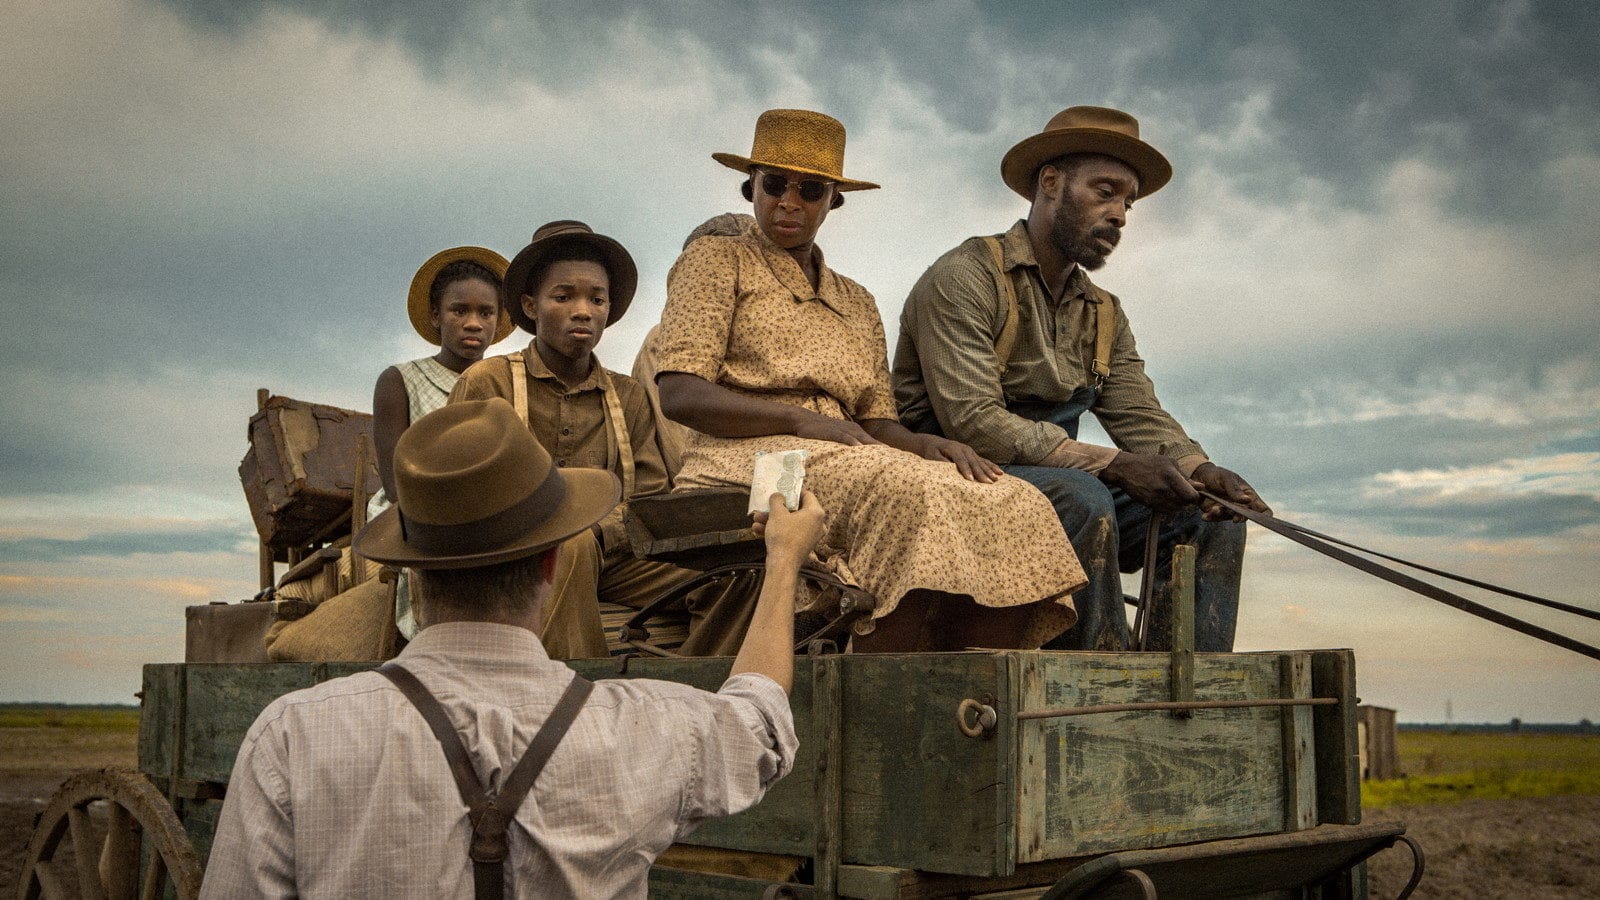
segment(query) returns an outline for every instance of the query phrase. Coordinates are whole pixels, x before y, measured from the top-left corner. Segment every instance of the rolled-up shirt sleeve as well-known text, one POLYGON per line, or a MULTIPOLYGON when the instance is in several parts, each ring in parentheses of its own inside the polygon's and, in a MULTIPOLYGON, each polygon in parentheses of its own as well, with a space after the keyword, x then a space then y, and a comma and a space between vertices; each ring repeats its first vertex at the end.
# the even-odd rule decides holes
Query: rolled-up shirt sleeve
POLYGON ((696 241, 679 257, 668 275, 667 299, 661 319, 657 376, 666 372, 682 372, 695 375, 714 383, 719 379, 736 308, 738 256, 731 238, 703 238, 696 241))
POLYGON ((997 372, 995 341, 1004 323, 1005 309, 992 273, 965 255, 955 255, 929 270, 914 286, 912 302, 919 312, 912 326, 929 402, 945 436, 965 443, 996 464, 1038 464, 1069 437, 1064 429, 1052 423, 1033 421, 1008 412, 997 372))
POLYGON ((709 714, 697 720, 693 737, 695 754, 694 775, 687 787, 679 815, 679 838, 688 834, 705 819, 737 813, 755 805, 772 785, 791 771, 798 744, 788 697, 776 682, 756 673, 744 673, 730 677, 709 703, 709 714))

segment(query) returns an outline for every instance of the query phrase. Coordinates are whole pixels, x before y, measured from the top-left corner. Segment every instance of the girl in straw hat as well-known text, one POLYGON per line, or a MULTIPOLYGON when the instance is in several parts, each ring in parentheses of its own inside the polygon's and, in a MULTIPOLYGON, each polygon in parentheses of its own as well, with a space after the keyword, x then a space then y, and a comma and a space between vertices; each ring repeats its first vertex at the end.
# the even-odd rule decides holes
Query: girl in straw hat
POLYGON ((872 629, 854 640, 857 651, 882 652, 979 646, 1033 649, 1068 628, 1075 618, 1070 596, 1086 579, 1049 503, 1030 485, 1004 474, 964 444, 908 431, 898 423, 889 380, 884 330, 874 300, 863 287, 829 269, 814 238, 830 211, 842 205, 844 192, 878 187, 843 175, 844 127, 831 117, 805 110, 770 110, 759 117, 751 155, 713 154, 714 159, 747 175, 741 191, 752 204, 757 227, 744 235, 705 237, 688 246, 669 276, 667 303, 661 326, 659 390, 664 414, 693 429, 677 482, 680 488, 749 485, 755 452, 805 449, 806 484, 830 511, 827 535, 818 553, 839 575, 864 587, 879 599, 872 629))
MULTIPOLYGON (((398 439, 411 423, 444 405, 462 372, 483 356, 488 347, 509 335, 515 329, 509 314, 500 304, 499 291, 509 263, 502 255, 483 247, 465 246, 440 251, 424 263, 413 276, 408 296, 408 316, 417 334, 440 349, 430 357, 402 362, 383 370, 376 382, 373 401, 373 436, 382 488, 369 505, 369 519, 391 504, 395 495, 393 452, 398 439)), ((409 640, 418 630, 410 609, 408 587, 402 582, 397 589, 397 626, 409 640)))

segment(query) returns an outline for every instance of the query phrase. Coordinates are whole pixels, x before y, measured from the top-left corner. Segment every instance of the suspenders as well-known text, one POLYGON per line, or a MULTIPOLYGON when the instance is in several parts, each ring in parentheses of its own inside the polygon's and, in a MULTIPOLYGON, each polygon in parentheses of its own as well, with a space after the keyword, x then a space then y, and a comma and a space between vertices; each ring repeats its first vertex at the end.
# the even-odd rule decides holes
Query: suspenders
POLYGON ((508 852, 508 829, 512 818, 582 708, 594 684, 576 675, 497 793, 492 795, 483 786, 458 734, 441 704, 412 673, 392 661, 375 671, 395 684, 419 712, 441 745, 469 816, 472 832, 469 854, 473 867, 476 900, 502 900, 506 881, 505 862, 508 852))
MULTIPOLYGON (((1001 329, 995 340, 997 377, 1003 378, 1009 363, 1017 337, 1018 317, 1018 302, 1015 288, 1004 265, 1001 242, 998 236, 985 236, 981 238, 987 246, 997 271, 996 278, 1006 305, 1006 315, 1001 329)), ((1110 359, 1115 333, 1114 311, 1107 299, 1092 291, 1088 299, 1095 305, 1095 353, 1091 368, 1098 386, 1110 375, 1110 359)))
MULTIPOLYGON (((632 446, 619 396, 610 372, 596 362, 596 369, 601 387, 612 446, 608 454, 618 463, 621 473, 624 501, 633 496, 635 482, 635 463, 632 446)), ((529 420, 527 381, 530 376, 523 352, 515 352, 507 355, 513 390, 513 406, 525 425, 529 420)))

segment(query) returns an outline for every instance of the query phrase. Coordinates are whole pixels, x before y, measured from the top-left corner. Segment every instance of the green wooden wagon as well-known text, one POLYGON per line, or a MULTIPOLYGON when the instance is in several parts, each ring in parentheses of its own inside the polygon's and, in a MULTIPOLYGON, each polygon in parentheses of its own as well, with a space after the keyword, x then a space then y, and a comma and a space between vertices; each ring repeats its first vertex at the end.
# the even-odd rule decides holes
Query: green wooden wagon
MULTIPOLYGON (((986 651, 935 654, 814 656, 798 659, 793 705, 801 748, 793 773, 744 814, 705 824, 691 839, 700 846, 795 861, 793 877, 783 881, 657 865, 651 876, 652 897, 792 897, 1366 896, 1360 860, 1405 838, 1397 825, 1360 825, 1354 662, 1349 650, 1192 655, 1192 699, 1174 701, 1173 654, 986 651)), ((144 669, 138 773, 92 772, 69 780, 46 810, 33 841, 19 896, 194 896, 237 748, 258 711, 283 693, 366 668, 363 664, 151 664, 144 669)), ((635 659, 573 663, 586 677, 660 678, 715 689, 731 667, 728 659, 635 659)))
MULTIPOLYGON (((1400 841, 1414 853, 1413 887, 1421 874, 1421 852, 1397 824, 1361 825, 1354 660, 1350 650, 1196 654, 1193 650, 1192 547, 1174 552, 1174 651, 1114 653, 1019 651, 865 655, 818 652, 832 643, 813 640, 798 660, 792 703, 801 748, 793 770, 755 808, 703 826, 690 838, 695 848, 671 850, 652 870, 650 895, 669 898, 1198 897, 1366 897, 1363 859, 1400 841)), ((19 897, 195 897, 237 750, 258 712, 285 693, 377 664, 187 663, 144 667, 138 772, 101 771, 69 778, 47 808, 31 843, 19 897)), ((742 497, 706 496, 697 501, 703 522, 679 500, 634 504, 633 543, 654 557, 722 572, 731 558, 759 568, 759 544, 745 526, 742 497)), ((726 678, 732 660, 644 655, 570 663, 587 678, 661 678, 713 690, 726 678)), ((651 648, 638 618, 623 628, 624 644, 651 648)))

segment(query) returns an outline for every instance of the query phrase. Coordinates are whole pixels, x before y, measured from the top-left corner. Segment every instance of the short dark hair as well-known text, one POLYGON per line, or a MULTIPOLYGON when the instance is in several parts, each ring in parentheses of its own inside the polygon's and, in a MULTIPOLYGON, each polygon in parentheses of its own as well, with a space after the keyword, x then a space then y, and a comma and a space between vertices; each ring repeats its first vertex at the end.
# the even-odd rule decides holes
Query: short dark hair
POLYGON ((609 261, 600 249, 585 243, 572 243, 557 249, 530 269, 523 283, 524 294, 533 294, 537 292, 550 268, 557 263, 570 261, 596 263, 606 270, 608 281, 611 277, 609 261))
POLYGON ((502 282, 501 278, 488 268, 472 260, 456 260, 444 266, 435 277, 430 287, 429 294, 430 310, 437 312, 444 292, 450 285, 459 281, 477 279, 485 282, 495 290, 497 303, 502 282))
MULTIPOLYGON (((753 172, 740 186, 741 196, 748 202, 753 202, 753 177, 753 172)), ((833 198, 830 204, 830 210, 839 208, 844 204, 845 200, 843 192, 839 190, 836 182, 834 185, 833 198)))
POLYGON ((511 561, 470 568, 444 569, 412 569, 411 574, 424 606, 431 609, 444 608, 468 618, 513 615, 528 612, 538 596, 545 557, 556 552, 555 547, 511 561))

